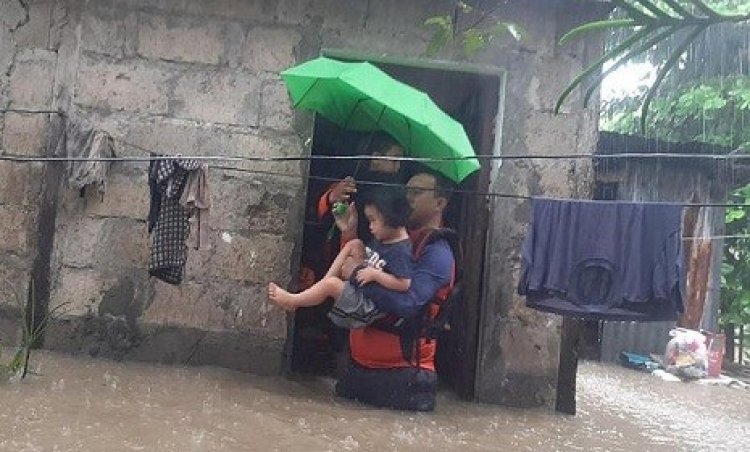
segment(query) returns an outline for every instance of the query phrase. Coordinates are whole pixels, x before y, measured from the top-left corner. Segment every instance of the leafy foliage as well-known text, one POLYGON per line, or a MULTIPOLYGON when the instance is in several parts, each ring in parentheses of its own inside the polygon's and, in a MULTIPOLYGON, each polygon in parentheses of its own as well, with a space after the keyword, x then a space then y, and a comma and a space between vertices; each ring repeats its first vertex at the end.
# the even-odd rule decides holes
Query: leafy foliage
MULTIPOLYGON (((726 324, 750 325, 750 238, 739 238, 727 244, 725 248, 724 259, 722 266, 721 311, 721 323, 726 324)), ((750 235, 750 223, 747 210, 740 208, 728 208, 726 212, 726 224, 727 234, 734 235, 750 235)), ((746 186, 734 192, 732 196, 737 202, 750 203, 750 186, 746 186)))
POLYGON ((38 343, 53 320, 63 314, 69 303, 67 302, 61 304, 40 317, 38 322, 33 321, 37 318, 33 281, 29 289, 29 301, 27 305, 22 301, 22 297, 12 289, 12 285, 6 280, 4 285, 10 289, 3 292, 10 296, 12 304, 16 305, 23 314, 21 319, 22 327, 22 335, 20 343, 15 350, 7 364, 0 364, 0 377, 12 377, 17 376, 22 379, 26 377, 29 371, 31 349, 38 343))
MULTIPOLYGON (((673 88, 661 96, 654 99, 647 122, 647 129, 661 138, 671 141, 699 141, 734 148, 744 148, 750 151, 750 77, 733 75, 713 78, 673 88)), ((619 99, 603 107, 602 129, 630 134, 638 134, 641 121, 641 113, 635 109, 638 99, 634 97, 619 99)))
POLYGON ((524 39, 526 32, 517 24, 494 19, 494 15, 500 3, 489 9, 477 9, 462 1, 457 1, 453 9, 452 14, 429 17, 424 24, 434 31, 425 51, 426 56, 433 57, 449 46, 460 45, 464 58, 471 58, 483 49, 499 36, 509 35, 518 41, 524 39))
POLYGON ((561 43, 565 43, 591 32, 618 29, 628 29, 632 32, 626 39, 611 48, 607 49, 604 54, 581 72, 559 96, 555 109, 558 113, 566 98, 577 88, 587 81, 590 85, 584 99, 586 105, 595 90, 606 76, 628 62, 640 56, 654 47, 674 36, 679 36, 679 41, 669 52, 668 57, 661 62, 654 82, 644 95, 639 121, 642 133, 646 128, 649 108, 656 95, 658 88, 672 69, 677 66, 680 59, 696 38, 709 28, 724 23, 744 22, 750 20, 750 13, 741 14, 734 10, 709 6, 701 0, 612 0, 611 2, 627 17, 587 23, 573 29, 561 38, 561 43), (614 62, 607 70, 602 71, 605 63, 614 62))

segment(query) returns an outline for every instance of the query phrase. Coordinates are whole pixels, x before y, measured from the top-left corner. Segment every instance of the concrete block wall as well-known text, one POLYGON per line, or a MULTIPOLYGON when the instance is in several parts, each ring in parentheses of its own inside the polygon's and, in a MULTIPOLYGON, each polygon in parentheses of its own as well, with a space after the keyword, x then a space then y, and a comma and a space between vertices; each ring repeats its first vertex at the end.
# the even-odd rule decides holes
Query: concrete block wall
MULTIPOLYGON (((601 41, 587 39, 565 46, 556 45, 561 35, 576 25, 604 14, 588 2, 512 2, 498 11, 503 19, 527 26, 528 40, 503 48, 501 42, 479 56, 478 60, 508 68, 501 153, 517 155, 550 154, 591 154, 595 150, 598 122, 598 108, 584 109, 578 91, 570 97, 559 115, 554 114, 554 106, 558 96, 569 82, 602 50, 601 41)), ((492 210, 484 274, 497 275, 486 287, 480 330, 480 345, 476 386, 477 398, 484 401, 524 407, 554 405, 559 361, 561 318, 527 309, 517 292, 521 263, 519 250, 526 233, 530 216, 530 201, 494 198, 491 202, 492 210)), ((494 192, 534 195, 587 198, 591 195, 593 175, 590 160, 509 160, 498 166, 490 188, 494 192)))
MULTIPOLYGON (((53 262, 52 306, 70 302, 70 316, 49 334, 46 346, 117 358, 154 360, 172 363, 214 364, 265 374, 278 374, 286 332, 286 315, 266 302, 265 287, 270 279, 289 284, 294 265, 292 257, 299 234, 305 187, 300 177, 303 167, 300 163, 242 165, 245 169, 273 172, 281 175, 261 175, 215 168, 211 170, 212 209, 210 215, 209 248, 189 251, 185 282, 177 288, 150 278, 147 273, 149 242, 145 221, 148 210, 147 164, 135 163, 113 163, 103 199, 93 191, 84 196, 61 186, 53 262)), ((270 16, 256 14, 269 7, 248 2, 199 2, 92 1, 66 3, 71 31, 62 38, 61 47, 71 63, 62 76, 68 82, 56 92, 60 103, 115 136, 118 155, 143 155, 143 149, 165 154, 245 156, 298 155, 308 152, 294 127, 292 111, 277 72, 295 63, 298 32, 277 27, 270 16)))
MULTIPOLYGON (((49 110, 51 104, 57 55, 47 47, 50 32, 49 21, 52 3, 39 1, 25 7, 21 2, 1 1, 0 6, 0 155, 31 156, 43 155, 46 147, 49 119, 47 115, 32 112, 49 110), (20 110, 17 112, 4 112, 10 108, 20 110)), ((14 345, 20 338, 20 310, 18 302, 25 303, 33 263, 37 249, 37 226, 40 198, 45 167, 38 163, 15 164, 0 160, 0 318, 0 346, 14 345)))
MULTIPOLYGON (((306 155, 312 129, 309 115, 293 112, 278 72, 292 65, 319 55, 322 48, 344 49, 363 54, 421 58, 430 34, 422 25, 427 17, 448 12, 449 1, 229 0, 58 0, 26 2, 0 0, 0 101, 3 107, 45 110, 63 108, 95 123, 118 139, 118 155, 143 155, 142 147, 159 153, 240 156, 306 155)), ((265 284, 271 279, 288 284, 294 271, 303 214, 305 164, 293 163, 242 164, 244 168, 281 173, 285 176, 212 169, 211 250, 190 251, 185 284, 177 288, 149 279, 147 274, 148 244, 145 221, 148 207, 146 165, 135 163, 113 163, 104 198, 59 187, 54 248, 51 260, 51 307, 70 302, 68 317, 50 332, 45 346, 109 357, 221 365, 261 373, 275 373, 280 368, 286 331, 286 316, 265 301, 265 284)), ((596 114, 573 102, 560 117, 551 113, 555 96, 594 50, 579 45, 562 49, 555 45, 556 38, 582 13, 558 2, 515 0, 502 5, 499 16, 527 27, 530 38, 519 45, 511 39, 498 39, 472 61, 508 69, 502 153, 593 153, 596 114)), ((487 283, 476 394, 480 400, 521 405, 552 405, 559 339, 557 320, 527 311, 514 294, 519 265, 517 252, 527 220, 528 206, 514 201, 495 201, 487 265, 487 283)), ((0 172, 21 181, 0 192, 0 227, 9 232, 0 249, 0 270, 24 272, 35 252, 34 205, 40 186, 32 173, 44 167, 4 165, 0 172)), ((586 164, 525 162, 504 162, 491 188, 496 191, 563 195, 584 192, 589 176, 586 164)), ((43 154, 49 114, 9 113, 0 116, 2 151, 28 155, 43 154)), ((457 58, 449 52, 440 58, 457 58)))

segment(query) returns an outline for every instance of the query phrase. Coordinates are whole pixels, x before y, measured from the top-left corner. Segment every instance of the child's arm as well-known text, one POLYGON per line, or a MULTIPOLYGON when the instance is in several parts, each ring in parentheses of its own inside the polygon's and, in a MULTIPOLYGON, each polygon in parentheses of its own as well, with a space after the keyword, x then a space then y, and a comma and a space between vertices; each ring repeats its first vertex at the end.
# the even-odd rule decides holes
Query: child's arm
POLYGON ((399 292, 405 292, 409 290, 411 282, 411 278, 399 278, 382 270, 379 270, 371 267, 367 267, 360 270, 357 274, 357 281, 361 284, 365 284, 370 282, 374 282, 387 289, 399 292))

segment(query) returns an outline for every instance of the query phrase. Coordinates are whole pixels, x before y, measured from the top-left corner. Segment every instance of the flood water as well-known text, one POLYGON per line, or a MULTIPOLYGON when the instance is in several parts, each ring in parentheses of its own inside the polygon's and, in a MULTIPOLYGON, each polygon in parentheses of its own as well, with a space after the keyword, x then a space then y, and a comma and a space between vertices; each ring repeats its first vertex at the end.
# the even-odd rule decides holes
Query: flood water
POLYGON ((441 393, 437 411, 432 414, 401 413, 375 409, 333 398, 331 380, 290 381, 279 378, 264 378, 215 368, 180 368, 138 363, 119 363, 37 351, 33 363, 39 374, 21 382, 0 383, 0 451, 280 451, 397 450, 401 451, 548 450, 699 450, 750 451, 750 390, 664 382, 655 377, 616 367, 582 363, 579 375, 578 415, 572 418, 539 410, 526 410, 471 404, 456 400, 449 392, 441 393))

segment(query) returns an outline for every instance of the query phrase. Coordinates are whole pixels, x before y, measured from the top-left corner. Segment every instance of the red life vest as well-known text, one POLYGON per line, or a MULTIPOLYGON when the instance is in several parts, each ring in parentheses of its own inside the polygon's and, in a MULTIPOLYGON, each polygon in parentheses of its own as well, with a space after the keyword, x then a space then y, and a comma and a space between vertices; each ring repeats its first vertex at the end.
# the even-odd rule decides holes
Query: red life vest
MULTIPOLYGON (((435 370, 434 362, 436 347, 435 335, 444 326, 434 322, 441 317, 441 309, 453 293, 456 280, 456 261, 454 260, 451 282, 440 288, 433 299, 418 314, 411 318, 403 318, 395 316, 387 316, 369 327, 351 330, 350 335, 351 356, 359 365, 369 368, 397 368, 418 366, 428 370, 435 370)), ((420 258, 426 246, 437 240, 446 239, 454 252, 454 259, 461 257, 455 232, 448 229, 434 229, 413 235, 415 260, 420 258)))

